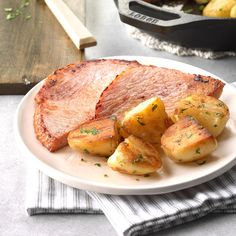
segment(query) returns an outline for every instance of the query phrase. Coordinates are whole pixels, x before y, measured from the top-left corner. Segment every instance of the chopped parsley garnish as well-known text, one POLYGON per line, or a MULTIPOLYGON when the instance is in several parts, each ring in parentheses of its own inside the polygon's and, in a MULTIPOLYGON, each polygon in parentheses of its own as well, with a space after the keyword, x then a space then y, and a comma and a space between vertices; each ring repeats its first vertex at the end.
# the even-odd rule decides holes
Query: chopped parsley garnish
POLYGON ((198 8, 201 12, 203 10, 205 6, 204 5, 200 5, 198 8))
POLYGON ((182 108, 180 112, 182 113, 189 108, 184 108, 183 110, 182 108))
POLYGON ((33 17, 30 15, 28 15, 24 18, 27 20, 31 19, 33 17))
POLYGON ((116 121, 117 119, 118 118, 114 115, 113 114, 110 118, 111 120, 116 121))
POLYGON ((152 111, 155 111, 157 109, 158 105, 156 104, 152 104, 152 111))
POLYGON ((198 104, 198 108, 205 108, 206 107, 204 103, 203 103, 199 105, 198 104))
POLYGON ((187 9, 185 9, 184 12, 187 13, 192 13, 193 11, 193 9, 191 8, 187 9))
POLYGON ((102 164, 98 163, 93 164, 99 167, 101 167, 101 165, 102 164))
MULTIPOLYGON (((22 15, 23 15, 24 11, 25 11, 24 8, 28 7, 30 3, 30 0, 22 0, 20 4, 20 5, 17 6, 15 10, 13 8, 9 7, 4 8, 4 10, 7 14, 6 15, 6 20, 12 20, 16 18, 17 16, 22 15)), ((31 17, 31 15, 28 15, 24 16, 25 20, 29 20, 31 17)))
POLYGON ((137 121, 140 125, 145 126, 145 125, 144 121, 143 123, 141 119, 143 118, 137 117, 137 121))
POLYGON ((224 103, 222 102, 221 102, 216 105, 219 107, 224 107, 224 103))
POLYGON ((194 135, 191 133, 187 133, 185 134, 188 139, 192 137, 194 135))
POLYGON ((85 128, 80 129, 80 133, 84 134, 83 133, 89 134, 96 135, 100 133, 99 129, 98 131, 95 127, 91 129, 83 129, 85 128))
POLYGON ((120 160, 118 161, 121 167, 124 166, 124 160, 120 160))
POLYGON ((144 159, 142 154, 138 154, 137 156, 133 161, 133 163, 135 163, 143 161, 144 159))
POLYGON ((190 105, 192 103, 189 101, 184 101, 185 105, 190 105))
POLYGON ((199 146, 196 150, 196 154, 201 154, 199 146))
POLYGON ((221 118, 225 117, 224 116, 223 114, 218 112, 217 114, 216 112, 216 116, 220 117, 221 118))
POLYGON ((13 10, 13 8, 4 8, 4 11, 7 12, 12 12, 13 10))
POLYGON ((188 116, 188 119, 191 120, 195 120, 193 116, 188 116))
POLYGON ((200 161, 196 161, 196 162, 198 165, 202 165, 206 163, 206 160, 198 160, 200 161))
POLYGON ((201 125, 199 125, 199 129, 203 129, 205 128, 201 125))
POLYGON ((173 141, 178 144, 179 145, 180 145, 182 138, 182 137, 173 141))
POLYGON ((207 110, 205 113, 206 115, 210 115, 210 114, 207 110))
POLYGON ((85 161, 82 157, 81 160, 82 162, 86 162, 86 159, 85 161))
POLYGON ((23 0, 21 4, 20 8, 23 8, 29 6, 30 0, 23 0))
POLYGON ((91 133, 92 135, 96 135, 100 133, 100 131, 95 128, 92 128, 91 133))
POLYGON ((16 17, 15 13, 8 13, 6 16, 6 20, 11 20, 15 18, 16 18, 16 17))
POLYGON ((106 174, 104 174, 104 177, 108 177, 108 175, 106 174))
POLYGON ((86 149, 82 150, 85 152, 83 153, 89 154, 90 152, 86 149))

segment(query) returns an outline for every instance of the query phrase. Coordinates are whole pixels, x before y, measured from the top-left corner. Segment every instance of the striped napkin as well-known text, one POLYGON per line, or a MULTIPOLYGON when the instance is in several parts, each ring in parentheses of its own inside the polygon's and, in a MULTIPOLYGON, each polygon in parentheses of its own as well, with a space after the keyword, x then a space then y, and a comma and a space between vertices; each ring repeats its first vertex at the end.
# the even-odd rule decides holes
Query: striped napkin
POLYGON ((88 192, 70 187, 50 178, 39 171, 29 166, 29 171, 26 204, 26 208, 29 215, 56 213, 86 213, 99 214, 104 213, 119 235, 131 236, 138 235, 145 235, 199 218, 209 213, 236 213, 236 166, 219 177, 206 183, 187 189, 168 194, 145 196, 120 196, 88 192))
POLYGON ((107 217, 119 235, 125 235, 129 236, 140 235, 145 235, 199 218, 209 213, 236 213, 236 165, 231 170, 219 177, 206 183, 188 189, 166 194, 146 196, 120 196, 87 192, 70 187, 50 178, 39 171, 31 168, 31 172, 29 178, 26 204, 26 208, 29 215, 56 213, 88 213, 99 214, 103 212, 107 217))

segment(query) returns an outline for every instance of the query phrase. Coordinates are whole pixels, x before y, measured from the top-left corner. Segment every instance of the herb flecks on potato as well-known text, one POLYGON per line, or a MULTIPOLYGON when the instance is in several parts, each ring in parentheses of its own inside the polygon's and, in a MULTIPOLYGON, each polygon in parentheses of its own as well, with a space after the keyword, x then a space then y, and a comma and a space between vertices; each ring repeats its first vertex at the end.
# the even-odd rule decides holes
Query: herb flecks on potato
POLYGON ((197 119, 200 124, 209 130, 211 134, 212 134, 216 137, 220 135, 225 127, 226 124, 229 118, 229 110, 226 104, 218 99, 214 97, 197 94, 194 94, 182 99, 178 102, 177 107, 175 111, 175 115, 173 117, 173 121, 176 121, 182 118, 187 115, 193 116, 196 120, 197 119))
POLYGON ((131 135, 122 142, 121 142, 112 156, 110 156, 107 163, 113 170, 132 175, 144 175, 149 174, 155 172, 162 167, 162 162, 158 153, 156 149, 150 144, 145 142, 141 139, 131 135))
POLYGON ((204 159, 207 155, 214 151, 217 147, 217 141, 208 130, 198 123, 194 118, 190 116, 186 116, 178 121, 173 125, 166 130, 162 137, 161 142, 162 147, 166 155, 176 162, 183 163, 196 161, 204 159))
POLYGON ((94 120, 87 122, 83 124, 75 130, 69 133, 68 140, 69 146, 74 149, 83 152, 87 154, 92 154, 102 156, 110 156, 114 152, 120 141, 120 138, 117 127, 117 121, 112 118, 103 118, 105 119, 94 120))
POLYGON ((154 97, 141 103, 126 113, 124 118, 121 122, 121 133, 125 138, 132 134, 146 141, 151 143, 160 144, 161 137, 164 132, 169 126, 169 120, 167 114, 166 114, 164 105, 160 98, 154 97))

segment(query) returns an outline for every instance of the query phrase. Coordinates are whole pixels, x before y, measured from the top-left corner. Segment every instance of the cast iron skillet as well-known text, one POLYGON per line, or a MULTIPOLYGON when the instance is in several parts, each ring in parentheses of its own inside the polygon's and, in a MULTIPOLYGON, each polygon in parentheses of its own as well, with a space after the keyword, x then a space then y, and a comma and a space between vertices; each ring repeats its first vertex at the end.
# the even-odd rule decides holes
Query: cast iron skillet
POLYGON ((187 47, 193 48, 210 49, 216 51, 236 51, 236 18, 211 18, 198 15, 188 14, 178 11, 173 11, 165 10, 152 4, 150 4, 140 0, 115 0, 118 5, 119 13, 121 21, 123 22, 141 29, 161 39, 175 43, 187 47))

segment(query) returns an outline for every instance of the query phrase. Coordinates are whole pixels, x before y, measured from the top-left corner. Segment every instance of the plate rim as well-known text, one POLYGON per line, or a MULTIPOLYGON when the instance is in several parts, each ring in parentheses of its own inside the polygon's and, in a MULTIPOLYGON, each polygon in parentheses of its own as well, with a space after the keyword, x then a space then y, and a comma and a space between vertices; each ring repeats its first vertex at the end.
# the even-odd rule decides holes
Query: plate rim
MULTIPOLYGON (((157 188, 158 187, 142 186, 141 190, 138 186, 131 187, 121 186, 123 187, 113 185, 106 183, 95 183, 94 181, 82 179, 68 174, 62 171, 58 170, 46 163, 41 160, 31 152, 21 137, 20 133, 20 119, 24 105, 28 98, 44 83, 45 79, 44 79, 33 87, 22 99, 18 105, 17 108, 14 119, 14 123, 13 127, 15 139, 16 139, 17 145, 20 149, 22 153, 27 155, 27 160, 31 162, 33 165, 44 173, 52 178, 72 187, 89 191, 94 191, 100 193, 112 194, 121 195, 148 195, 168 193, 184 189, 198 185, 211 180, 222 174, 231 168, 236 164, 236 158, 232 153, 232 160, 228 163, 216 171, 209 173, 205 175, 189 181, 176 184, 169 184, 169 185, 157 188), (140 193, 140 191, 145 191, 145 193, 140 193)), ((232 85, 220 78, 216 75, 201 68, 186 63, 164 58, 157 57, 137 56, 124 55, 120 56, 105 57, 102 59, 113 59, 136 60, 143 60, 147 59, 152 60, 158 60, 165 61, 169 64, 172 62, 185 66, 192 67, 201 71, 222 81, 227 85, 236 90, 232 85)))

